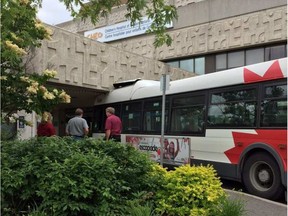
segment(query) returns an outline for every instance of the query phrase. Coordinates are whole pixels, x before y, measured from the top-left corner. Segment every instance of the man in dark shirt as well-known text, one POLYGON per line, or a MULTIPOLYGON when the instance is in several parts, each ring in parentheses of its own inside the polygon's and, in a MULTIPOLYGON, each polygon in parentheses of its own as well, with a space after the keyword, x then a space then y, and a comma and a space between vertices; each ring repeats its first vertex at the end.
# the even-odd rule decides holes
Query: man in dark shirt
POLYGON ((121 135, 122 127, 122 123, 119 117, 114 114, 115 113, 115 109, 113 107, 110 107, 106 108, 106 114, 107 118, 105 124, 105 138, 107 142, 109 139, 113 139, 118 142, 121 142, 121 135))

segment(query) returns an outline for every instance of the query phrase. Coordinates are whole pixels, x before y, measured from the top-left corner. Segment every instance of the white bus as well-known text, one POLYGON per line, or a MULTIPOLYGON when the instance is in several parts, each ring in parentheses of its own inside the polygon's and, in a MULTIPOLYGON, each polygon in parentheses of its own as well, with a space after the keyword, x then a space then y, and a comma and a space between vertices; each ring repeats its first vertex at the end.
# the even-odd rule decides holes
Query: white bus
MULTIPOLYGON (((213 165, 221 178, 234 180, 242 182, 249 193, 265 198, 276 200, 282 196, 287 189, 287 75, 287 58, 271 61, 204 75, 170 82, 169 90, 166 91, 165 118, 164 163, 172 165, 180 165, 184 163, 189 163, 193 165, 213 165)), ((152 160, 159 160, 161 133, 162 93, 159 81, 137 80, 114 84, 115 89, 96 101, 94 115, 93 137, 104 137, 105 108, 111 106, 115 108, 116 114, 122 119, 123 127, 121 142, 133 144, 141 150, 150 151, 152 160)))

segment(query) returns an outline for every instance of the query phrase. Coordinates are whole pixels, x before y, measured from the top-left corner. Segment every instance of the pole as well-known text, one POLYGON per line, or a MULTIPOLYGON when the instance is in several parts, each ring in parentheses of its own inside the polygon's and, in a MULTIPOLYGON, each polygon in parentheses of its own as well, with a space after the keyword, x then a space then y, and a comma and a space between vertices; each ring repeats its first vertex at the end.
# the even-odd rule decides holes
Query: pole
POLYGON ((163 166, 163 161, 164 145, 164 136, 165 120, 165 106, 166 102, 165 104, 166 97, 165 99, 166 93, 166 74, 163 74, 162 79, 163 77, 163 82, 162 89, 163 93, 162 94, 162 116, 161 121, 162 119, 161 126, 161 139, 160 156, 160 165, 163 166))

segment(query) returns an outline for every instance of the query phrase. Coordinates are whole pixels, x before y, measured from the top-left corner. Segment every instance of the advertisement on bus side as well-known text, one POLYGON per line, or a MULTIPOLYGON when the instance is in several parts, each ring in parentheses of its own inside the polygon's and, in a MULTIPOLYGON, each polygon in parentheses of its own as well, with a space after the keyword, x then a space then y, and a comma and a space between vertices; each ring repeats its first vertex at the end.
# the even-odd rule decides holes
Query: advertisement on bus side
MULTIPOLYGON (((190 153, 190 139, 188 138, 165 137, 163 144, 164 144, 163 149, 164 149, 163 154, 163 163, 166 164, 177 165, 181 165, 189 163, 190 153)), ((148 153, 151 159, 155 161, 160 162, 161 152, 161 137, 143 136, 132 135, 134 136, 126 135, 126 143, 130 143, 134 147, 139 150, 148 153)))

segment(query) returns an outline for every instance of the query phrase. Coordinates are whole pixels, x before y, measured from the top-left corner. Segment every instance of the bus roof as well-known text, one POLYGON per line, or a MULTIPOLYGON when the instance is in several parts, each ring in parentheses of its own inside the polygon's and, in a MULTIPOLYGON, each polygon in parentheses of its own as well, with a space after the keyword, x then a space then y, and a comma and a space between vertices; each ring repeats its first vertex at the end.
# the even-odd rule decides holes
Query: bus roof
MULTIPOLYGON (((201 90, 234 85, 265 81, 287 77, 287 58, 280 59, 246 66, 222 71, 204 75, 196 76, 179 80, 171 81, 169 86, 169 90, 166 91, 166 95, 181 93, 185 92, 201 90)), ((160 81, 146 80, 138 80, 132 85, 127 86, 120 88, 114 89, 105 96, 102 100, 99 101, 94 105, 103 104, 121 102, 151 97, 160 96, 163 94, 160 88, 160 81)))

